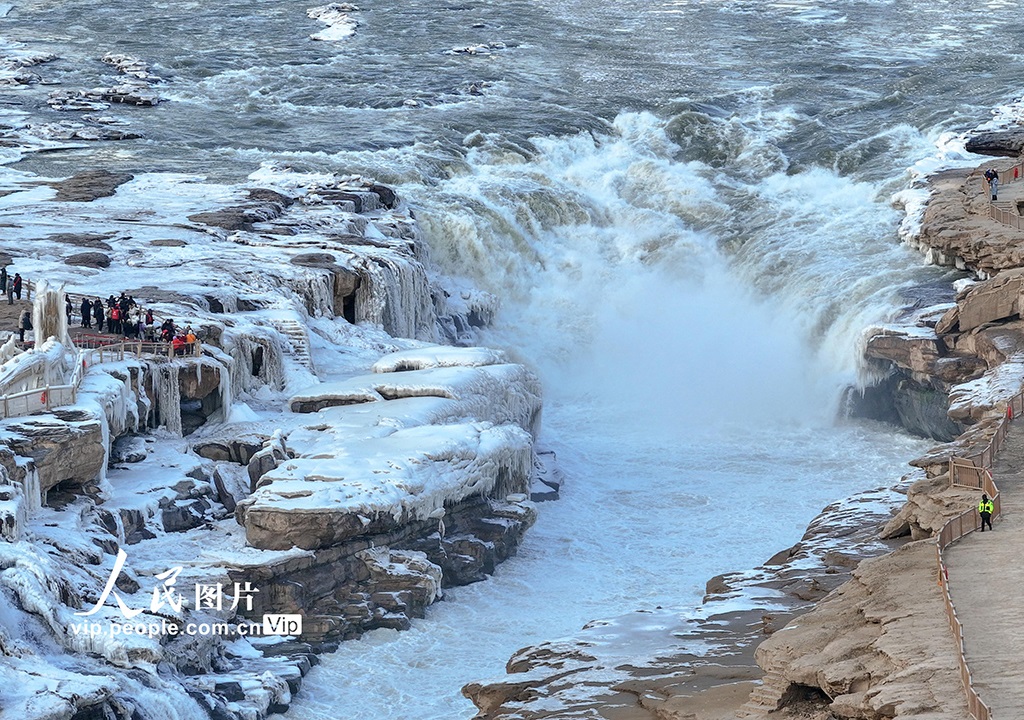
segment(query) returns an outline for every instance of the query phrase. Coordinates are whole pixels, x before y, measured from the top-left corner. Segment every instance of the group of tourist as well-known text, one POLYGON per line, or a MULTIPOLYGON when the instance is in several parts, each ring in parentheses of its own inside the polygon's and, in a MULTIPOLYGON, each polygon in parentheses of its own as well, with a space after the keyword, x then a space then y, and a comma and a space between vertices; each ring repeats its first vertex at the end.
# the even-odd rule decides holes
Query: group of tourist
MULTIPOLYGON (((181 355, 186 354, 186 349, 198 339, 190 326, 180 330, 171 319, 167 319, 157 328, 152 309, 143 309, 130 294, 122 293, 117 297, 110 295, 105 302, 98 297, 93 299, 83 297, 77 307, 81 328, 94 328, 99 332, 103 332, 105 325, 109 334, 121 335, 126 339, 154 342, 158 340, 172 343, 176 354, 181 355)), ((70 295, 65 294, 65 310, 69 325, 77 308, 70 295)))
MULTIPOLYGON (((191 354, 198 338, 191 326, 179 328, 172 319, 165 319, 158 327, 152 309, 143 309, 130 294, 123 292, 117 297, 110 295, 105 302, 98 297, 92 299, 83 296, 81 302, 76 304, 69 294, 65 293, 65 311, 69 327, 77 310, 81 327, 103 332, 105 327, 108 334, 122 335, 126 339, 154 342, 159 341, 171 343, 175 355, 191 354)), ((24 282, 17 272, 12 277, 5 266, 0 268, 0 293, 7 293, 10 304, 21 297, 24 282)), ((18 321, 19 342, 25 343, 25 332, 33 329, 31 310, 25 307, 18 321)))
POLYGON ((19 273, 15 273, 13 278, 9 275, 6 265, 0 269, 0 293, 6 293, 9 305, 13 305, 15 300, 21 300, 23 285, 23 279, 19 273))
MULTIPOLYGON (((92 329, 94 320, 96 330, 102 333, 105 323, 108 333, 122 335, 127 339, 140 339, 155 340, 156 337, 152 310, 143 311, 131 295, 121 293, 120 298, 110 295, 105 303, 98 297, 91 300, 87 297, 83 297, 78 307, 82 328, 92 329)), ((70 325, 75 309, 75 305, 70 296, 65 295, 65 311, 70 325)))

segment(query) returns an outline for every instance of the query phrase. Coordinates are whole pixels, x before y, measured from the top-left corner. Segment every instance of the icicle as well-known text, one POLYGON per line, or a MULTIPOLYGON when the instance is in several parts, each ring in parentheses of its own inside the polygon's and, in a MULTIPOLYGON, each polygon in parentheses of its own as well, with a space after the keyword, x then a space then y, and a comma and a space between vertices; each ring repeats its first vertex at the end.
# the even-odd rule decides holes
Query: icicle
POLYGON ((167 430, 178 435, 182 434, 179 376, 180 367, 175 361, 159 367, 156 376, 158 387, 155 388, 157 395, 157 407, 163 424, 167 430))
POLYGON ((228 364, 222 362, 219 378, 219 389, 222 411, 223 422, 228 422, 230 418, 233 400, 232 385, 232 369, 228 364))
POLYGON ((279 335, 276 330, 266 329, 264 335, 258 336, 248 333, 234 336, 229 352, 233 360, 232 385, 232 392, 235 396, 241 392, 248 391, 265 384, 276 390, 284 389, 285 375, 283 360, 283 349, 280 343, 279 335), (257 349, 262 349, 262 364, 257 374, 253 373, 253 359, 257 349))
POLYGON ((38 284, 32 310, 32 321, 37 347, 41 346, 45 341, 52 337, 58 342, 69 348, 74 346, 68 333, 67 318, 63 296, 63 285, 56 289, 51 288, 45 280, 38 284))
POLYGON ((436 319, 430 286, 423 266, 405 256, 381 252, 370 259, 361 259, 360 265, 364 271, 363 276, 369 281, 361 283, 356 292, 357 321, 368 321, 380 326, 391 335, 431 341, 437 340, 435 323, 436 319))
POLYGON ((22 538, 27 519, 26 499, 21 486, 4 481, 0 486, 0 537, 10 543, 18 543, 22 538))
MULTIPOLYGON (((101 484, 105 484, 107 477, 107 469, 110 458, 111 446, 111 439, 110 426, 106 411, 99 413, 99 420, 101 427, 101 439, 104 456, 98 479, 101 484)), ((112 412, 118 408, 111 407, 112 412)))
POLYGON ((140 363, 135 389, 137 401, 137 405, 141 404, 145 409, 145 413, 140 417, 138 413, 138 407, 136 408, 137 416, 137 425, 136 430, 148 423, 149 416, 153 409, 153 404, 148 394, 145 390, 148 365, 145 363, 140 363))
POLYGON ((37 468, 33 468, 28 470, 22 482, 25 495, 27 499, 27 508, 30 515, 41 509, 43 501, 43 496, 37 468))

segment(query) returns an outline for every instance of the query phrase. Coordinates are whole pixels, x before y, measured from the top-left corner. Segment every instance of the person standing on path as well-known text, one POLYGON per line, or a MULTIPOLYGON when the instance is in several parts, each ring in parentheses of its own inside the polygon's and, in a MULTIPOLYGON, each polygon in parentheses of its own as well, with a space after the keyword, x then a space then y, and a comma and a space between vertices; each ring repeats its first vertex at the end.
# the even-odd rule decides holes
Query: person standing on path
POLYGON ((993 202, 997 200, 998 193, 999 177, 998 172, 991 168, 990 168, 984 172, 984 178, 988 181, 990 189, 991 199, 993 202))
POLYGON ((29 309, 25 308, 21 314, 19 325, 19 342, 24 343, 25 341, 25 332, 32 329, 31 318, 31 314, 29 309))
POLYGON ((992 529, 991 516, 994 510, 994 503, 983 493, 978 506, 978 511, 981 518, 981 531, 984 532, 986 523, 990 531, 992 529))
POLYGON ((0 292, 6 292, 7 288, 8 280, 7 266, 6 268, 6 264, 0 271, 0 292))
POLYGON ((22 286, 22 279, 19 273, 15 273, 12 284, 14 294, 19 301, 21 300, 22 286))

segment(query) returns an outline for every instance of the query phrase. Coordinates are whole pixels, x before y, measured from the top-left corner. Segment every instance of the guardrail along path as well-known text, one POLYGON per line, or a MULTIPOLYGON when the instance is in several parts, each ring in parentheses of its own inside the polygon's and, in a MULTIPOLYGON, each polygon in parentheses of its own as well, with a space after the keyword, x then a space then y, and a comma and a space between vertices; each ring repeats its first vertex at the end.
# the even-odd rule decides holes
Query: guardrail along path
POLYGON ((1021 664, 1024 659, 1024 485, 1024 427, 1013 423, 994 461, 992 471, 1000 491, 1001 515, 994 523, 994 531, 977 532, 944 550, 951 594, 964 632, 966 657, 975 687, 996 720, 1011 720, 1024 716, 1024 685, 1021 664))

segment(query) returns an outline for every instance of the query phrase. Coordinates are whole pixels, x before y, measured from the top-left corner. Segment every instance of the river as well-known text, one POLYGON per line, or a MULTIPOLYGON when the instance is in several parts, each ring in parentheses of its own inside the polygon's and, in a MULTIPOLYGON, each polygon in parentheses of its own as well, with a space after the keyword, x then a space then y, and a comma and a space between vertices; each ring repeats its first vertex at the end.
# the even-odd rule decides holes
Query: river
MULTIPOLYGON (((841 419, 842 388, 857 384, 863 328, 892 317, 921 286, 944 287, 951 277, 899 242, 899 226, 922 199, 914 184, 923 171, 964 160, 957 136, 991 119, 991 107, 1012 117, 1018 86, 1014 71, 1024 37, 1014 3, 918 0, 675 0, 671 2, 574 0, 359 3, 355 33, 332 42, 311 40, 326 28, 301 5, 277 1, 18 1, 0 24, 4 39, 59 53, 45 74, 65 87, 96 87, 111 70, 97 61, 104 52, 128 52, 151 63, 167 103, 119 112, 143 138, 26 155, 11 167, 48 176, 71 175, 81 167, 198 173, 219 181, 239 181, 263 163, 368 175, 395 185, 416 211, 436 265, 501 297, 502 310, 480 341, 508 348, 542 374, 546 394, 543 443, 556 451, 568 481, 561 501, 546 504, 519 554, 486 582, 452 591, 407 633, 380 631, 344 645, 309 676, 292 717, 439 720, 473 715, 458 689, 464 682, 501 673, 509 655, 523 645, 570 634, 588 621, 650 606, 692 608, 711 574, 755 565, 794 541, 821 506, 862 488, 895 482, 924 443, 886 426, 841 419)), ((12 93, 7 108, 25 122, 54 122, 43 84, 12 93)))

